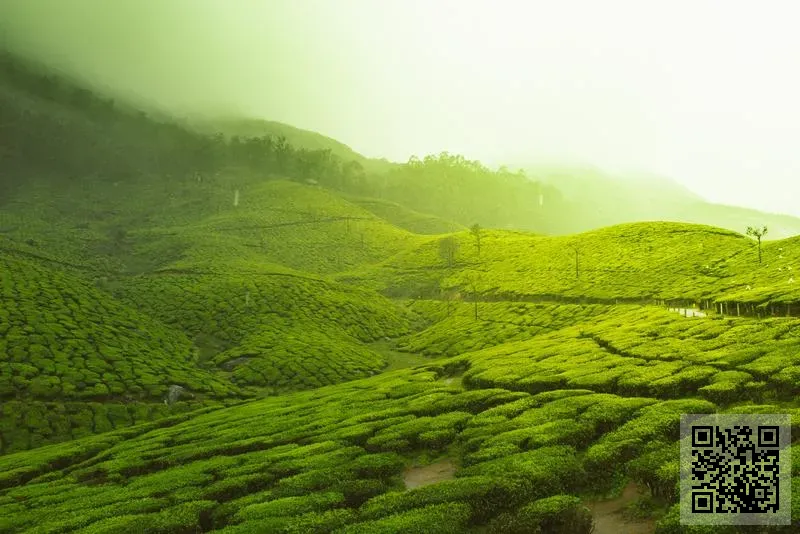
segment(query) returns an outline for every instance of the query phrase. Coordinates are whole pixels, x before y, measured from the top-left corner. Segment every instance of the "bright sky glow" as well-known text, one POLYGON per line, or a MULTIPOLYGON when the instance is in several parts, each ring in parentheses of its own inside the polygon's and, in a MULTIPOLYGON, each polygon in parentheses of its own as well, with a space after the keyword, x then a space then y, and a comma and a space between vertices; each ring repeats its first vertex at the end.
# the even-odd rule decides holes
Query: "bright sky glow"
POLYGON ((800 215, 800 33, 796 29, 800 6, 796 1, 726 2, 715 0, 559 0, 169 0, 5 0, 0 6, 9 41, 62 63, 71 62, 87 76, 123 91, 146 95, 176 110, 235 110, 315 130, 340 140, 366 155, 404 161, 410 156, 449 150, 492 164, 519 166, 553 159, 592 164, 611 170, 641 170, 667 175, 712 201, 800 215))

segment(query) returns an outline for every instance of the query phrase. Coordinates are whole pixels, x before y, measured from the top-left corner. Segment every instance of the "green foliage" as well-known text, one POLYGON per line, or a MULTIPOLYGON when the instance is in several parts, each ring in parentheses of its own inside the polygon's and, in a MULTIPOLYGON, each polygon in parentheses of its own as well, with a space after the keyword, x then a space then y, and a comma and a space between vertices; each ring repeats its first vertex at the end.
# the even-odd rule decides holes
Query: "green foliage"
POLYGON ((0 365, 6 366, 14 392, 6 390, 7 397, 24 393, 40 400, 68 399, 77 400, 106 400, 126 394, 136 397, 160 400, 170 384, 181 384, 198 393, 215 392, 221 396, 238 394, 237 389, 213 374, 196 368, 192 359, 191 344, 184 334, 173 331, 144 314, 122 304, 92 287, 76 276, 10 255, 2 255, 0 259, 0 271, 10 275, 8 282, 0 285, 0 307, 8 310, 8 330, 5 339, 5 350, 0 353, 0 365))
POLYGON ((278 516, 294 516, 309 512, 318 512, 343 504, 345 499, 343 494, 336 492, 312 493, 308 495, 282 498, 244 507, 235 515, 234 520, 249 521, 278 516))
MULTIPOLYGON (((543 301, 615 303, 652 303, 662 300, 696 301, 716 298, 733 289, 744 289, 753 267, 733 263, 750 245, 742 235, 708 226, 659 222, 622 224, 569 236, 548 237, 511 231, 487 230, 481 232, 482 253, 478 256, 473 236, 467 231, 453 235, 460 247, 458 268, 453 273, 438 255, 439 238, 431 238, 372 267, 357 270, 347 277, 392 294, 416 296, 411 290, 425 290, 430 298, 438 293, 441 288, 466 290, 469 286, 469 277, 479 272, 481 279, 479 293, 491 300, 543 301), (576 280, 574 247, 580 249, 580 277, 576 280)), ((783 275, 783 288, 787 290, 787 276, 783 275)), ((790 260, 780 260, 783 265, 790 266, 790 260)))
POLYGON ((488 518, 507 508, 514 502, 519 502, 518 490, 523 486, 518 482, 483 476, 466 476, 458 479, 444 481, 402 492, 392 492, 383 494, 368 501, 361 508, 361 517, 372 519, 430 505, 451 502, 464 502, 470 505, 472 511, 471 520, 476 523, 482 523, 488 518))
POLYGON ((516 534, 550 533, 557 534, 590 534, 593 529, 593 520, 590 512, 581 502, 579 498, 568 495, 555 495, 531 503, 523 507, 515 513, 505 513, 496 518, 490 525, 490 532, 516 534))
MULTIPOLYGON (((292 148, 285 139, 251 131, 238 138, 208 137, 122 110, 61 80, 45 79, 25 71, 0 85, 0 127, 10 140, 10 174, 31 177, 31 184, 3 184, 0 245, 0 530, 40 532, 465 532, 588 532, 592 521, 575 494, 601 490, 624 477, 639 482, 670 506, 676 500, 678 427, 681 413, 789 411, 800 429, 797 409, 786 404, 800 393, 797 318, 754 319, 732 315, 791 315, 800 293, 790 280, 800 254, 797 238, 763 245, 763 265, 752 264, 752 244, 740 235, 710 227, 673 223, 624 224, 571 236, 550 237, 464 225, 501 227, 521 218, 541 230, 560 226, 558 192, 503 169, 496 172, 448 153, 394 167, 380 186, 362 165, 336 159, 331 146, 292 148), (406 466, 414 459, 446 457, 461 468, 412 489, 406 466), (671 300, 680 308, 697 302, 718 312, 690 319, 667 309, 671 300), (184 387, 197 397, 168 406, 159 403, 170 384, 184 387), (387 354, 397 349, 413 356, 408 368, 386 371, 387 354), (336 195, 330 188, 383 195, 384 200, 336 195), (108 121, 117 123, 111 134, 97 134, 108 121), (22 158, 46 150, 51 158, 22 158)), ((657 527, 664 532, 680 531, 673 510, 657 527)), ((3 72, 17 68, 4 57, 3 72)))
POLYGON ((410 305, 409 310, 432 315, 436 322, 424 330, 398 340, 398 348, 411 352, 417 352, 430 356, 452 356, 516 341, 525 341, 543 333, 555 331, 568 326, 602 316, 610 311, 610 307, 595 305, 584 306, 570 305, 515 303, 502 302, 481 304, 480 321, 474 321, 472 306, 465 302, 454 304, 449 314, 437 317, 437 310, 432 310, 429 303, 425 301, 417 301, 410 305))
POLYGON ((367 159, 330 140, 320 144, 318 136, 276 123, 259 123, 255 129, 241 124, 221 123, 191 127, 155 113, 148 114, 97 94, 79 84, 31 62, 4 52, 0 56, 0 71, 2 75, 0 129, 4 138, 15 141, 4 146, 4 160, 15 178, 21 169, 47 174, 97 175, 129 180, 153 174, 194 178, 196 172, 210 180, 217 172, 235 167, 261 173, 286 176, 298 181, 312 180, 327 186, 362 192, 366 189, 364 164, 372 171, 385 170, 389 165, 367 159), (227 138, 219 130, 231 134, 231 127, 236 134, 227 138))
POLYGON ((585 473, 574 448, 565 446, 550 446, 482 462, 466 468, 461 472, 462 476, 479 476, 508 477, 521 480, 525 487, 519 490, 519 497, 528 500, 532 500, 563 491, 569 491, 577 488, 581 480, 585 480, 585 473))
POLYGON ((465 531, 471 511, 468 505, 460 503, 448 503, 446 504, 432 505, 407 511, 372 521, 368 521, 354 524, 333 532, 337 534, 403 534, 409 532, 413 532, 421 534, 457 534, 465 531))
POLYGON ((137 402, 125 403, 71 402, 10 401, 3 403, 0 412, 0 453, 6 454, 29 449, 47 444, 71 440, 90 434, 124 428, 134 424, 157 420, 181 414, 185 414, 207 407, 215 407, 219 405, 212 402, 181 402, 170 408, 161 403, 145 403, 137 402))
POLYGON ((464 226, 435 216, 415 211, 393 202, 372 198, 346 197, 352 202, 370 211, 385 220, 398 227, 417 234, 426 235, 434 235, 450 233, 464 230, 464 226))
POLYGON ((466 226, 473 224, 476 218, 488 227, 502 228, 511 225, 520 228, 548 231, 557 226, 556 220, 560 218, 559 211, 564 205, 560 193, 553 187, 528 179, 522 172, 512 173, 505 169, 493 171, 476 161, 468 161, 464 157, 443 152, 437 155, 426 156, 421 160, 412 157, 409 162, 390 171, 381 187, 376 187, 376 196, 394 201, 418 211, 435 214, 466 226), (544 205, 539 203, 540 195, 547 199, 544 205))

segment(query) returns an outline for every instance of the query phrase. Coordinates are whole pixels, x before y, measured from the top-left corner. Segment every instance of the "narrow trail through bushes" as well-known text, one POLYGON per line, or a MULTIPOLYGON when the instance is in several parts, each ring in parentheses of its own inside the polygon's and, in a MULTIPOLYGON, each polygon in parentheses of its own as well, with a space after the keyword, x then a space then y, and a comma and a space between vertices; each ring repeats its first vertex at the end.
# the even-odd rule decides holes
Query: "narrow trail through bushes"
POLYGON ((403 474, 403 480, 407 489, 411 489, 436 483, 454 478, 457 467, 451 459, 445 459, 423 466, 414 466, 407 469, 403 474))
POLYGON ((432 359, 415 353, 403 352, 395 350, 391 341, 384 340, 380 340, 367 344, 370 349, 383 355, 387 358, 387 366, 380 372, 387 372, 401 369, 414 367, 431 363, 432 359))
POLYGON ((635 482, 630 482, 623 490, 622 494, 618 497, 610 500, 591 501, 586 503, 592 514, 594 521, 594 527, 593 534, 653 534, 655 530, 655 522, 649 519, 633 520, 626 519, 623 515, 624 508, 643 494, 635 482))

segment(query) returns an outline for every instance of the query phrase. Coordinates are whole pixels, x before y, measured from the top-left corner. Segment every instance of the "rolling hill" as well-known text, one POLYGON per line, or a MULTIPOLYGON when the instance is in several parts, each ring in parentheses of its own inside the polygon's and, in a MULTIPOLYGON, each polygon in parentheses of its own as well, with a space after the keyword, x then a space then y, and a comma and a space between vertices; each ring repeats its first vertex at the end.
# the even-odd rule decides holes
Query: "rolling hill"
MULTIPOLYGON (((800 242, 794 238, 765 243, 760 264, 754 240, 718 227, 677 222, 630 222, 559 236, 490 226, 478 215, 509 217, 498 200, 529 190, 540 207, 531 223, 570 221, 560 190, 444 154, 393 172, 393 179, 411 176, 421 188, 375 199, 342 186, 337 165, 313 166, 317 153, 258 141, 244 147, 103 102, 64 80, 48 80, 7 60, 0 92, 0 130, 15 140, 6 150, 0 221, 0 532, 65 533, 474 533, 590 534, 603 519, 651 533, 703 532, 680 526, 679 485, 682 413, 785 413, 791 415, 792 454, 800 454, 799 296, 792 275, 800 259, 800 242), (625 513, 601 512, 609 496, 625 500, 625 513), (454 188, 463 169, 470 171, 469 187, 454 188), (444 210, 426 209, 442 197, 454 201, 444 210), (495 178, 505 180, 499 191, 481 196, 495 178), (446 180, 435 180, 438 165, 453 171, 446 180), (187 395, 170 401, 171 386, 181 386, 187 395), (477 221, 487 227, 476 234, 466 228, 477 221), (701 314, 675 310, 696 305, 701 314)), ((800 492, 792 492, 792 513, 800 518, 800 492)), ((793 533, 791 526, 762 528, 763 533, 793 533)), ((800 467, 791 467, 792 484, 800 484, 800 467)), ((514 213, 523 214, 527 197, 519 197, 514 213)))
POLYGON ((615 175, 593 168, 575 168, 564 165, 560 167, 525 166, 529 176, 559 189, 572 204, 573 217, 563 222, 558 233, 575 233, 584 232, 595 228, 629 222, 669 221, 709 225, 741 232, 748 226, 768 226, 770 239, 783 239, 800 234, 800 219, 793 216, 763 212, 742 207, 717 204, 705 200, 671 179, 661 176, 649 174, 615 175))

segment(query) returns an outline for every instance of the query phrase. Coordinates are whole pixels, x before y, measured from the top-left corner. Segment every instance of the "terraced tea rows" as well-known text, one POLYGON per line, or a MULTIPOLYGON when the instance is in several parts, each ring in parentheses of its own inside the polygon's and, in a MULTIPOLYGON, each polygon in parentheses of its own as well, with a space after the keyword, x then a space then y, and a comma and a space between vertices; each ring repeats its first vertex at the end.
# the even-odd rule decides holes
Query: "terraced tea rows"
POLYGON ((484 302, 478 303, 478 319, 475 318, 475 307, 473 303, 458 302, 446 303, 436 301, 412 300, 409 308, 435 321, 429 328, 401 338, 397 343, 397 349, 432 356, 452 356, 509 342, 528 340, 538 335, 602 317, 614 308, 602 305, 578 305, 484 302))
POLYGON ((483 231, 479 256, 474 237, 468 231, 453 235, 458 245, 453 269, 440 257, 439 238, 432 238, 415 249, 400 253, 372 268, 363 268, 341 275, 341 279, 357 281, 379 290, 416 296, 415 292, 431 295, 438 293, 441 287, 501 296, 506 299, 523 299, 528 297, 563 298, 593 298, 612 302, 616 299, 685 299, 710 298, 715 283, 721 278, 733 274, 722 261, 735 254, 751 250, 753 243, 736 233, 699 225, 671 223, 640 223, 616 226, 572 236, 544 237, 515 232, 483 231))
POLYGON ((407 332, 412 315, 384 298, 369 292, 311 277, 275 272, 256 276, 230 274, 226 276, 202 275, 171 275, 134 277, 119 281, 114 294, 124 301, 190 335, 218 368, 233 370, 232 379, 237 383, 279 388, 314 387, 371 375, 383 368, 387 360, 363 344, 388 336, 394 337, 407 332))
POLYGON ((800 426, 800 411, 790 403, 798 392, 796 319, 686 318, 662 308, 612 304, 619 299, 715 299, 738 288, 753 245, 736 234, 683 224, 628 225, 560 239, 484 230, 479 256, 470 233, 455 234, 460 246, 452 268, 440 254, 441 238, 410 235, 318 189, 278 181, 240 189, 239 205, 169 222, 168 214, 130 231, 118 259, 128 272, 113 272, 93 285, 87 276, 60 271, 21 253, 3 256, 3 311, 9 318, 4 366, 14 372, 0 424, 0 518, 0 530, 42 532, 410 532, 590 532, 591 518, 582 502, 626 479, 645 485, 668 513, 658 526, 661 534, 677 531, 677 424, 681 413, 774 410, 792 413, 795 432, 800 426), (446 457, 457 464, 455 478, 406 490, 403 469, 421 457, 446 457), (387 365, 385 352, 373 347, 378 339, 389 348, 440 359, 377 376, 387 365), (170 407, 157 403, 170 383, 184 385, 199 398, 170 407), (604 301, 592 305, 510 302, 502 299, 587 299, 604 301), (402 296, 428 295, 439 300, 389 301, 369 289, 402 296), (217 401, 257 394, 281 394, 228 407, 217 401), (345 260, 332 262, 327 251, 340 247, 345 260), (333 278, 326 276, 351 266, 355 270, 333 278), (88 364, 87 353, 105 363, 88 364))
MULTIPOLYGON (((9 166, 0 187, 0 532, 63 533, 250 533, 591 534, 593 517, 584 504, 631 483, 650 489, 647 504, 660 534, 686 532, 678 522, 679 419, 686 412, 790 413, 795 454, 800 454, 800 368, 798 319, 725 318, 731 314, 800 314, 793 271, 800 268, 797 238, 764 245, 761 265, 753 241, 733 232, 697 225, 666 223, 626 224, 570 236, 552 237, 495 229, 478 231, 383 200, 345 196, 315 184, 373 192, 454 217, 465 225, 505 226, 519 220, 540 229, 566 227, 575 216, 556 188, 444 152, 400 167, 373 160, 371 168, 396 169, 384 179, 364 175, 358 165, 267 138, 224 140, 161 123, 58 77, 45 76, 9 55, 0 55, 2 112, 9 166), (429 463, 450 467, 428 485, 406 484, 407 467, 429 463), (633 306, 667 300, 682 308, 698 302, 710 313, 689 319, 662 308, 633 306), (171 385, 185 386, 191 397, 161 403, 171 385)), ((370 164, 342 144, 283 128, 298 138, 370 164)), ((793 513, 800 518, 800 491, 794 491, 793 513)), ((794 532, 791 528, 761 530, 761 534, 794 532)), ((790 473, 800 488, 800 463, 790 473)))
POLYGON ((165 403, 125 402, 75 402, 5 401, 0 408, 0 454, 5 454, 32 449, 44 445, 72 440, 93 434, 106 432, 194 411, 209 406, 222 406, 222 403, 215 402, 187 400, 168 407, 165 403))
POLYGON ((97 400, 118 399, 125 395, 159 401, 171 384, 181 385, 197 393, 221 396, 238 395, 238 389, 212 373, 196 368, 190 340, 184 336, 132 308, 125 306, 76 277, 59 270, 44 268, 33 262, 0 255, 1 286, 0 308, 0 398, 97 400))
POLYGON ((229 268, 228 262, 239 255, 250 256, 258 260, 249 262, 256 267, 260 261, 272 262, 311 273, 333 273, 382 260, 401 250, 420 242, 420 237, 393 226, 373 214, 323 189, 279 180, 273 180, 242 187, 237 198, 233 190, 229 199, 230 204, 220 209, 218 213, 206 215, 193 224, 179 227, 169 226, 161 227, 159 231, 172 233, 175 244, 182 243, 183 255, 181 260, 166 267, 184 269, 220 261, 229 268))
MULTIPOLYGON (((485 361, 480 352, 449 359, 428 369, 402 370, 364 380, 263 400, 211 412, 171 426, 127 435, 104 435, 0 458, 0 526, 14 530, 34 527, 41 532, 91 532, 122 531, 174 532, 192 529, 225 532, 408 532, 465 532, 483 524, 491 532, 500 532, 524 519, 536 518, 544 532, 549 521, 584 525, 578 532, 589 532, 585 513, 577 500, 555 496, 562 494, 579 496, 609 486, 617 473, 625 473, 673 502, 678 481, 676 444, 680 413, 709 413, 718 409, 709 401, 688 399, 665 401, 642 397, 624 397, 582 389, 548 391, 534 395, 497 388, 462 390, 440 380, 466 366, 472 376, 485 361), (457 459, 456 478, 404 491, 400 476, 409 459, 422 450, 439 452, 457 459), (547 515, 534 514, 540 508, 550 509, 547 515)), ((800 429, 800 410, 791 408, 795 430, 800 429)), ((662 532, 674 525, 674 514, 664 519, 662 532)), ((518 368, 518 379, 531 376, 528 369, 518 368)))
POLYGON ((352 197, 346 196, 349 201, 360 206, 396 226, 416 234, 427 235, 444 234, 466 230, 463 226, 457 223, 434 216, 417 212, 392 202, 370 198, 352 197))
POLYGON ((793 319, 758 321, 750 319, 684 318, 659 307, 629 309, 526 341, 511 343, 472 353, 474 364, 464 376, 464 383, 473 387, 498 387, 532 393, 562 388, 584 388, 623 395, 640 395, 658 398, 680 398, 697 395, 721 404, 749 400, 757 403, 776 399, 790 401, 800 392, 797 382, 800 340, 795 332, 800 321, 793 319))
POLYGON ((318 387, 376 374, 387 365, 387 360, 354 338, 337 329, 321 327, 311 322, 297 322, 289 320, 277 320, 270 323, 268 327, 246 338, 238 345, 217 355, 212 361, 222 369, 232 369, 231 381, 237 384, 247 384, 267 387, 274 391, 279 390, 318 387))
MULTIPOLYGON (((754 251, 738 254, 730 258, 729 262, 731 270, 737 273, 734 281, 728 286, 721 286, 718 291, 725 294, 719 300, 723 302, 758 304, 773 303, 777 304, 796 303, 800 300, 800 276, 796 282, 797 272, 800 268, 800 241, 797 237, 763 244, 763 258, 761 264, 753 265, 754 259, 758 254, 754 251)), ((799 309, 791 311, 794 316, 800 313, 799 309)), ((734 313, 735 306, 729 306, 730 313, 734 313)), ((783 305, 778 307, 782 312, 783 305)))

